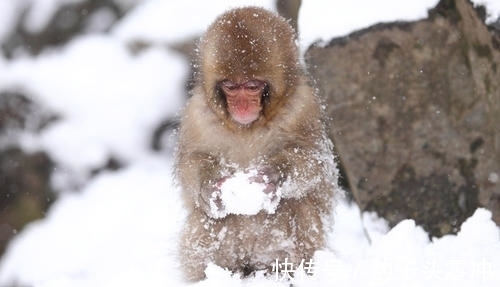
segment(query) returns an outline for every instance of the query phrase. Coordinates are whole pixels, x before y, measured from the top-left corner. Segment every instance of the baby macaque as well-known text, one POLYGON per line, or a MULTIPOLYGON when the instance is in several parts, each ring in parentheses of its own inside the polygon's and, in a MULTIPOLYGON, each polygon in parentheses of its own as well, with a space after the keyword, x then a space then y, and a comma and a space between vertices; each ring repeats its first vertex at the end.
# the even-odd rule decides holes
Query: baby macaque
POLYGON ((271 270, 276 261, 299 263, 312 258, 315 251, 325 247, 325 235, 330 227, 335 195, 338 191, 338 172, 332 151, 332 145, 326 134, 319 101, 300 64, 294 31, 285 19, 264 9, 253 7, 232 9, 217 18, 200 40, 196 84, 185 108, 180 129, 175 171, 188 211, 187 222, 181 238, 180 254, 182 266, 187 280, 194 281, 204 279, 205 269, 210 262, 227 269, 247 275, 256 270, 271 270))

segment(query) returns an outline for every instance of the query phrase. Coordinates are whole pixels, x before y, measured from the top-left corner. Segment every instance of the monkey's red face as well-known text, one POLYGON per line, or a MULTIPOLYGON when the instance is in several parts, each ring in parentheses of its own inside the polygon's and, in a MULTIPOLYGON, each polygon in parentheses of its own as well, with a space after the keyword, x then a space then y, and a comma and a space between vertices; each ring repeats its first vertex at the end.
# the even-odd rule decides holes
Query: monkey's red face
POLYGON ((246 81, 234 82, 230 80, 225 80, 220 83, 220 87, 226 99, 228 112, 233 120, 242 125, 247 125, 258 119, 262 110, 262 97, 267 86, 267 82, 255 79, 246 81))

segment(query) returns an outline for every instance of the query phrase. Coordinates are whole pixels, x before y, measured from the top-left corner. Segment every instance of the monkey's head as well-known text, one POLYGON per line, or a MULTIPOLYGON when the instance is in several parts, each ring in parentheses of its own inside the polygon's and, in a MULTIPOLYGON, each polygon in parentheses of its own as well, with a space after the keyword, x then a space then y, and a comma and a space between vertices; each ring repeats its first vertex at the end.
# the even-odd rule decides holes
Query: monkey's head
POLYGON ((199 47, 199 80, 206 96, 208 105, 221 119, 239 127, 249 127, 265 119, 269 121, 286 101, 287 96, 295 90, 300 72, 300 65, 298 59, 298 50, 294 30, 285 19, 265 9, 254 7, 232 9, 218 17, 201 39, 199 47))

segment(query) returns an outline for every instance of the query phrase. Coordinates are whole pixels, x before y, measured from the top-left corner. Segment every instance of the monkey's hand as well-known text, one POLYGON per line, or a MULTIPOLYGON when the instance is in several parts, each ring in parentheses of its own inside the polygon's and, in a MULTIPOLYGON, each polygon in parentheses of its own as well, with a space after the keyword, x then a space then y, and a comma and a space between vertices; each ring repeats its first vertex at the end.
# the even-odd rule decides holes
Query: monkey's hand
MULTIPOLYGON (((249 181, 255 183, 259 184, 264 185, 262 192, 266 195, 266 199, 263 204, 263 209, 268 211, 269 213, 273 213, 278 205, 281 198, 281 193, 278 189, 282 182, 282 175, 277 169, 267 165, 257 167, 253 172, 255 174, 249 178, 249 181)), ((252 173, 252 171, 249 172, 252 173)))
POLYGON ((249 180, 251 182, 263 184, 266 186, 263 190, 264 193, 275 196, 281 177, 279 172, 275 169, 269 166, 261 166, 256 169, 256 174, 250 177, 249 180))
POLYGON ((223 184, 227 179, 229 177, 223 177, 214 182, 208 182, 201 187, 201 198, 200 207, 211 217, 216 218, 220 218, 225 216, 226 214, 224 206, 222 199, 222 193, 221 188, 223 184))

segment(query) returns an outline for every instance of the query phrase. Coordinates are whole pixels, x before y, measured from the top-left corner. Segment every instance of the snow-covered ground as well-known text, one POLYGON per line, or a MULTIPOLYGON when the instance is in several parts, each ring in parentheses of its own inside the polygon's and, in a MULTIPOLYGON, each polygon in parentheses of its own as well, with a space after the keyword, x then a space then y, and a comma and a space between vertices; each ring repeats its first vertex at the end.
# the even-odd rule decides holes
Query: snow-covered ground
MULTIPOLYGON (((172 183, 172 154, 165 152, 154 152, 149 149, 152 129, 164 119, 179 113, 185 97, 183 85, 188 74, 188 63, 180 55, 157 46, 136 55, 127 52, 127 41, 134 39, 148 40, 154 43, 171 43, 199 35, 218 14, 231 7, 251 4, 273 9, 273 1, 206 1, 122 0, 123 5, 139 2, 138 6, 107 35, 89 34, 76 38, 64 47, 46 51, 36 58, 24 57, 11 62, 0 57, 0 90, 24 87, 34 99, 62 116, 62 120, 37 135, 24 135, 19 139, 26 150, 45 149, 59 164, 53 183, 64 191, 44 219, 29 225, 12 242, 0 265, 0 286, 9 286, 14 283, 23 286, 187 286, 181 279, 176 252, 179 231, 182 227, 185 213, 180 203, 180 191, 172 183), (116 172, 106 171, 91 179, 76 193, 67 179, 85 181, 91 169, 102 166, 110 155, 120 159, 126 167, 116 172)), ((255 278, 240 279, 212 264, 206 271, 208 278, 194 286, 289 286, 286 276, 295 271, 294 286, 500 286, 500 230, 493 222, 489 211, 481 208, 463 224, 458 235, 429 240, 427 234, 411 220, 404 221, 391 229, 374 214, 360 214, 357 206, 341 201, 336 210, 336 223, 329 237, 329 248, 318 252, 313 262, 304 262, 303 271, 281 270, 270 278, 258 273, 255 278)), ((355 1, 304 1, 300 17, 302 47, 318 39, 328 40, 381 21, 413 20, 425 17, 427 9, 435 5, 437 1, 359 0, 355 1)), ((58 5, 76 0, 2 0, 0 4, 0 41, 12 23, 12 15, 25 3, 35 1, 38 6, 26 26, 40 27, 58 5)), ((496 0, 476 0, 489 6, 490 22, 500 15, 500 2, 496 0)))

